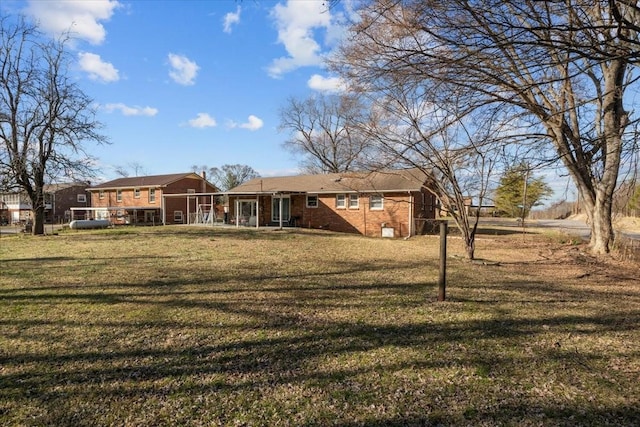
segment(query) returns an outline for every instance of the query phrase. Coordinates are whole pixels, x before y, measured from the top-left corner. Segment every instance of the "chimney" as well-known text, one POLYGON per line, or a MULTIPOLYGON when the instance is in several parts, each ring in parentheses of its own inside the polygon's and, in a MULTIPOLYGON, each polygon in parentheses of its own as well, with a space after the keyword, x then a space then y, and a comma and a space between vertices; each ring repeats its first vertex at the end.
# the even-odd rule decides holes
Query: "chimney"
POLYGON ((205 193, 207 189, 206 186, 206 171, 204 170, 201 171, 201 175, 203 179, 203 180, 201 184, 201 192, 204 193, 205 193))

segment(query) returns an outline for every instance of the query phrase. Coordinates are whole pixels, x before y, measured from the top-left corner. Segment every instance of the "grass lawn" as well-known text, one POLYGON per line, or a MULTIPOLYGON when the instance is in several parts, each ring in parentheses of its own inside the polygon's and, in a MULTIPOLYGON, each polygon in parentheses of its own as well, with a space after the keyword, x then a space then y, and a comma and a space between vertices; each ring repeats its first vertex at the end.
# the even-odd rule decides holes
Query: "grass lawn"
POLYGON ((451 235, 449 245, 447 302, 437 302, 438 237, 424 236, 405 240, 383 239, 305 230, 266 231, 168 226, 163 227, 67 232, 52 236, 1 236, 0 248, 0 425, 129 426, 189 425, 194 426, 406 426, 417 425, 474 426, 640 425, 640 266, 591 256, 571 239, 551 234, 483 234, 478 238, 476 254, 485 261, 467 263, 460 240, 451 235))

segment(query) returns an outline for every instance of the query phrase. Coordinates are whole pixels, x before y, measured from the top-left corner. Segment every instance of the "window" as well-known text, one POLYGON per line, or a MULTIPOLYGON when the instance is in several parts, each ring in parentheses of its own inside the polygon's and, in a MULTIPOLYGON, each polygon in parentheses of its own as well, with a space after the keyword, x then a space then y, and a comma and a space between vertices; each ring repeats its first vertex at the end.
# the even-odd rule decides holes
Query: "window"
POLYGON ((382 210, 383 208, 383 197, 380 195, 371 195, 370 198, 370 210, 382 210))
POLYGON ((175 210, 173 214, 174 218, 174 223, 182 223, 183 221, 183 212, 179 210, 176 211, 175 210))
POLYGON ((104 199, 105 195, 105 194, 104 190, 100 190, 99 193, 99 199, 104 199))
POLYGON ((187 189, 187 193, 190 194, 194 194, 196 193, 195 189, 187 189))
POLYGON ((84 194, 77 194, 77 202, 80 203, 86 203, 86 195, 84 194))
POLYGON ((352 209, 358 209, 359 207, 359 195, 357 194, 350 194, 349 197, 349 208, 352 209))
POLYGON ((342 209, 346 208, 346 198, 345 194, 337 194, 336 197, 336 208, 342 208, 342 209))
POLYGON ((307 209, 308 208, 317 208, 318 206, 318 195, 307 195, 306 202, 307 209))
POLYGON ((116 190, 116 198, 117 202, 122 202, 122 190, 118 190, 120 189, 116 190))
POLYGON ((155 203, 156 197, 155 193, 155 189, 154 188, 150 188, 149 191, 149 202, 151 203, 155 203))
POLYGON ((140 193, 140 188, 134 188, 134 198, 140 198, 140 197, 141 191, 140 193))

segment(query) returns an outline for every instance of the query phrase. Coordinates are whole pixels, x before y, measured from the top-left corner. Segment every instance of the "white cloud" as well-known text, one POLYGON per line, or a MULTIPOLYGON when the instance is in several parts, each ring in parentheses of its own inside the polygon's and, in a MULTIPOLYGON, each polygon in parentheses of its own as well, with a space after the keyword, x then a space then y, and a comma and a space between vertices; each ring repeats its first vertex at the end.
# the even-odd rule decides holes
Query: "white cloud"
POLYGON ((178 55, 170 53, 168 57, 172 69, 169 73, 170 77, 177 83, 183 85, 193 85, 199 69, 200 67, 193 61, 182 55, 178 55))
POLYGON ((275 21, 278 31, 278 41, 283 44, 289 56, 276 58, 268 68, 269 74, 273 77, 279 77, 283 74, 302 66, 313 66, 322 64, 321 46, 314 38, 314 29, 328 29, 331 25, 331 15, 324 2, 314 1, 300 1, 288 0, 286 5, 278 4, 272 9, 271 16, 275 21))
POLYGON ((120 3, 114 0, 71 1, 51 0, 53 1, 29 0, 25 12, 39 22, 40 28, 45 32, 56 35, 69 31, 72 37, 76 37, 87 41, 93 44, 99 44, 103 42, 107 33, 100 21, 105 21, 110 19, 116 8, 120 7, 120 3))
POLYGON ((150 107, 143 107, 135 106, 131 107, 126 105, 122 103, 112 103, 104 105, 104 110, 108 112, 119 111, 126 116, 147 116, 151 117, 156 115, 158 113, 158 109, 150 107))
POLYGON ((263 127, 264 122, 263 121, 263 120, 253 115, 250 115, 247 122, 239 125, 242 128, 247 129, 251 131, 255 131, 263 127))
POLYGON ((223 31, 226 33, 231 33, 232 29, 232 26, 239 23, 240 21, 240 17, 241 7, 239 6, 238 5, 235 13, 231 12, 227 13, 224 18, 223 23, 223 31))
POLYGON ((196 118, 188 121, 188 125, 195 128, 200 128, 215 127, 217 124, 216 120, 207 113, 198 113, 196 118))
POLYGON ((226 121, 229 128, 240 128, 247 129, 251 131, 255 131, 263 127, 264 123, 263 120, 254 115, 250 115, 245 123, 237 123, 231 120, 226 121))
POLYGON ((346 82, 342 78, 336 77, 324 77, 315 73, 307 82, 309 88, 321 92, 326 92, 330 93, 339 92, 344 92, 346 89, 346 82))
POLYGON ((88 73, 91 80, 99 80, 103 82, 113 82, 119 80, 119 71, 110 63, 102 61, 101 57, 96 54, 83 52, 79 54, 79 64, 82 70, 88 73))

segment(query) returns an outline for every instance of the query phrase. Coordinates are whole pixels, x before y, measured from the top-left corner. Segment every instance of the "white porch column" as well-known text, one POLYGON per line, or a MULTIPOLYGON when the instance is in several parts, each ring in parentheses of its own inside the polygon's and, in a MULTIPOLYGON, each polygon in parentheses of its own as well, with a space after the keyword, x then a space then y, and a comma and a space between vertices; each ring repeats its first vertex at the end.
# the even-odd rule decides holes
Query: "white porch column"
POLYGON ((283 227, 283 199, 282 194, 280 194, 279 201, 279 228, 282 229, 283 227))
POLYGON ((259 228, 259 211, 260 213, 259 207, 260 209, 259 202, 259 197, 260 196, 256 195, 256 213, 255 211, 256 219, 256 228, 259 228))
POLYGON ((236 227, 239 227, 239 209, 240 203, 239 198, 236 198, 235 203, 235 217, 236 227))
POLYGON ((408 234, 407 238, 413 236, 414 232, 413 230, 414 226, 414 200, 413 196, 411 192, 409 192, 409 215, 408 230, 408 234))
POLYGON ((165 225, 166 225, 166 206, 165 195, 163 194, 161 198, 161 202, 162 220, 162 224, 165 225))

